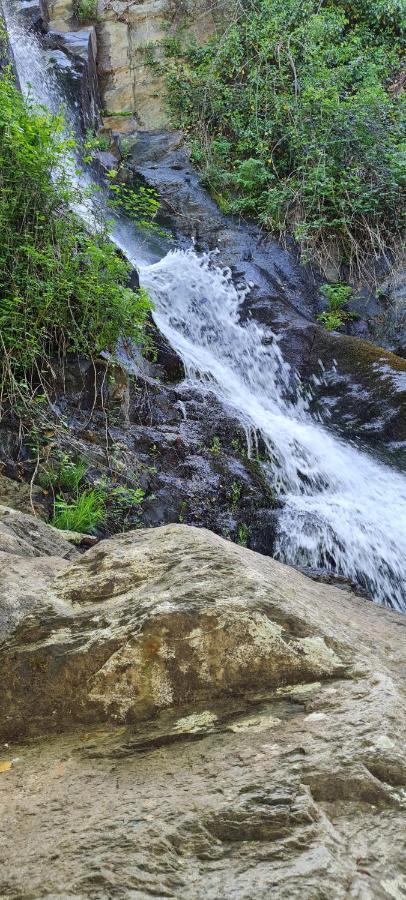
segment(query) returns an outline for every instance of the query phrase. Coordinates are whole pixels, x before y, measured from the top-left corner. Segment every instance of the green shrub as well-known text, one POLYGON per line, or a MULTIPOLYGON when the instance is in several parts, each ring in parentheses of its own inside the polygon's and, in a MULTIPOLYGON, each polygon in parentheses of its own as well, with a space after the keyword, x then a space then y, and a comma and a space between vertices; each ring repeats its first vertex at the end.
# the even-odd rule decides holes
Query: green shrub
POLYGON ((320 259, 327 258, 332 242, 354 275, 367 270, 370 259, 377 254, 394 251, 402 237, 406 211, 402 195, 405 182, 405 98, 393 87, 401 66, 402 34, 405 22, 404 0, 269 0, 251 0, 223 33, 216 34, 205 47, 188 46, 182 52, 178 42, 167 42, 167 75, 170 110, 175 124, 186 129, 195 161, 201 168, 207 184, 224 210, 258 217, 265 227, 281 234, 294 234, 305 257, 316 254, 320 259))
POLYGON ((160 207, 160 204, 156 190, 141 183, 136 186, 129 186, 119 180, 114 180, 120 173, 115 170, 108 172, 110 180, 109 186, 110 194, 109 202, 111 207, 120 213, 124 213, 128 218, 137 223, 139 227, 164 234, 166 233, 154 222, 160 207))
POLYGON ((326 284, 321 287, 328 302, 328 308, 316 317, 326 328, 329 331, 337 330, 345 324, 345 322, 354 317, 354 314, 347 309, 347 304, 352 293, 351 287, 345 284, 339 283, 335 284, 326 284))
POLYGON ((75 531, 81 533, 88 533, 93 531, 105 521, 106 515, 105 497, 103 491, 93 488, 88 488, 77 494, 79 495, 71 503, 63 497, 58 497, 55 502, 55 513, 51 524, 58 529, 75 531))
POLYGON ((141 518, 142 508, 145 497, 145 491, 140 487, 132 487, 120 485, 109 489, 106 494, 107 508, 107 526, 110 531, 124 531, 129 528, 133 528, 141 522, 141 518))
POLYGON ((69 208, 81 199, 71 188, 63 174, 63 165, 73 143, 64 136, 62 120, 22 99, 9 72, 2 72, 0 78, 0 400, 14 403, 25 394, 32 395, 51 373, 50 363, 53 356, 63 357, 73 351, 92 358, 105 348, 114 351, 119 337, 131 339, 145 348, 148 344, 145 331, 146 320, 151 306, 145 291, 134 292, 127 287, 131 267, 116 251, 103 229, 94 234, 88 233, 82 222, 69 208))

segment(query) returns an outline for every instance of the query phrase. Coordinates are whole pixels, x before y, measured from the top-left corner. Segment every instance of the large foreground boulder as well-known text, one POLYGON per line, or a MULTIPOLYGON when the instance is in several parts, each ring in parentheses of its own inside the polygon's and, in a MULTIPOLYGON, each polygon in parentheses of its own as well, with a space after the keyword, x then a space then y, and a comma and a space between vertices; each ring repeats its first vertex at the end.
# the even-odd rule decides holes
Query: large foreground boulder
MULTIPOLYGON (((163 528, 123 534, 98 545, 43 584, 40 607, 34 607, 1 649, 0 662, 0 736, 7 739, 96 722, 139 723, 167 708, 228 696, 242 695, 251 689, 270 689, 345 676, 350 678, 370 649, 366 638, 374 643, 379 628, 381 644, 387 620, 381 610, 365 602, 360 605, 343 593, 313 582, 273 560, 254 554, 204 531, 172 524, 163 528), (346 621, 351 610, 351 625, 346 621)), ((43 531, 48 527, 39 522, 35 527, 43 531)))
POLYGON ((7 739, 94 722, 132 723, 144 720, 169 707, 246 692, 260 687, 277 687, 332 677, 348 670, 349 647, 310 616, 306 622, 299 609, 313 606, 316 593, 322 604, 330 593, 290 569, 288 586, 284 566, 248 552, 205 531, 174 525, 158 529, 132 532, 101 543, 54 578, 43 594, 41 609, 32 612, 1 649, 0 680, 4 688, 0 700, 0 735, 7 739))
MULTIPOLYGON (((43 571, 39 597, 0 647, 0 841, 1 847, 0 896, 10 900, 40 898, 132 898, 169 897, 187 900, 345 900, 401 900, 406 884, 403 830, 406 782, 405 747, 404 648, 405 618, 336 588, 314 583, 292 569, 201 530, 174 525, 126 534, 104 542, 72 562, 63 559, 59 575, 43 571), (48 733, 34 742, 21 743, 22 738, 48 733)), ((46 558, 13 556, 13 572, 28 586, 27 565, 46 565, 46 558)))

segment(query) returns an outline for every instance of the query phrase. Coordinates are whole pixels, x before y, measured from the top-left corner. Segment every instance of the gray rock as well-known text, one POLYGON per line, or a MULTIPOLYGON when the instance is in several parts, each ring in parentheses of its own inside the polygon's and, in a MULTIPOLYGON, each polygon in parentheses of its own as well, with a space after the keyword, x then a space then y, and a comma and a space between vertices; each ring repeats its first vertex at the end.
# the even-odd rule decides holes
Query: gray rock
POLYGON ((39 519, 15 509, 0 505, 0 552, 25 557, 36 557, 51 556, 66 559, 73 559, 79 554, 64 537, 63 533, 52 527, 47 525, 39 519))

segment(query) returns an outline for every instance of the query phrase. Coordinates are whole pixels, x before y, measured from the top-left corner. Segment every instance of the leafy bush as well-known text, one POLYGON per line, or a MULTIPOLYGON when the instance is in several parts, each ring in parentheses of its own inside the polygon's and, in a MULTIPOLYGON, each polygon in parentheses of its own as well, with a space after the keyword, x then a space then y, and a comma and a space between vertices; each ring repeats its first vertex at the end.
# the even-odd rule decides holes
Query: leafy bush
POLYGON ((160 204, 156 190, 141 183, 137 187, 127 185, 123 182, 119 180, 113 180, 119 173, 114 170, 109 172, 110 207, 119 213, 123 213, 131 220, 137 223, 138 227, 164 234, 166 233, 154 222, 160 207, 160 204))
POLYGON ((127 287, 131 267, 116 251, 104 231, 89 235, 81 221, 69 208, 80 199, 72 190, 63 174, 63 164, 72 149, 72 142, 64 136, 62 120, 23 100, 9 72, 2 72, 0 78, 0 399, 12 403, 25 394, 31 395, 36 385, 43 384, 51 370, 50 363, 52 356, 76 352, 92 357, 104 349, 114 350, 120 337, 128 338, 145 347, 147 343, 145 328, 150 303, 145 291, 134 292, 127 287))
POLYGON ((114 533, 119 530, 124 531, 129 528, 133 528, 140 524, 143 503, 145 498, 145 491, 140 487, 132 487, 120 485, 110 489, 107 494, 107 527, 114 533))
POLYGON ((192 46, 181 51, 179 41, 167 41, 167 76, 170 108, 174 122, 188 133, 195 161, 201 167, 205 180, 224 210, 258 217, 264 226, 281 234, 294 233, 305 257, 316 254, 325 259, 334 243, 353 275, 365 270, 372 255, 393 251, 402 235, 405 219, 402 191, 405 181, 405 99, 394 86, 401 66, 402 29, 405 23, 403 0, 253 0, 235 13, 235 21, 202 48, 192 46))

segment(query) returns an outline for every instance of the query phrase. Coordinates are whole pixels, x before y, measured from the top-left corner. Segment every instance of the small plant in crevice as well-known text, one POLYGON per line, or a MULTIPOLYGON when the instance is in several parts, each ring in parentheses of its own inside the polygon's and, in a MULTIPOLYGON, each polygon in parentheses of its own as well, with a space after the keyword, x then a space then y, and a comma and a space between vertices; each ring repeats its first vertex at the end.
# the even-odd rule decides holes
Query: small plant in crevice
POLYGON ((247 458, 247 442, 237 437, 232 439, 231 443, 231 447, 233 451, 243 458, 247 458))
POLYGON ((106 134, 98 134, 93 130, 89 128, 86 131, 85 139, 83 145, 84 154, 83 157, 83 162, 90 163, 94 157, 94 155, 98 152, 108 151, 110 147, 110 141, 106 134))
POLYGON ((249 531, 248 526, 244 523, 239 523, 237 530, 236 542, 241 546, 246 547, 248 543, 249 531))
POLYGON ((73 0, 73 5, 72 7, 73 15, 80 25, 92 24, 98 22, 98 0, 73 0))
POLYGON ((84 479, 88 470, 87 462, 81 459, 75 460, 67 454, 63 454, 40 465, 36 481, 48 492, 51 491, 53 496, 54 510, 51 524, 61 530, 70 530, 82 533, 92 532, 104 523, 106 514, 105 501, 105 494, 103 486, 94 487, 84 484, 84 479))
POLYGON ((347 305, 352 293, 352 288, 348 285, 341 283, 334 284, 323 284, 322 291, 328 302, 328 308, 317 316, 317 320, 323 324, 328 331, 338 330, 348 321, 354 318, 355 314, 348 310, 347 305))
POLYGON ((142 507, 145 497, 145 491, 140 487, 132 487, 120 485, 106 489, 106 506, 107 510, 106 521, 106 525, 109 531, 125 531, 129 528, 133 528, 139 525, 141 521, 142 507))
POLYGON ((241 498, 242 489, 242 485, 237 481, 233 481, 230 486, 229 494, 231 502, 232 507, 234 510, 237 506, 241 498))
POLYGON ((212 442, 209 448, 208 448, 210 453, 214 456, 218 456, 221 452, 221 444, 220 439, 218 436, 214 436, 212 440, 212 442))
POLYGON ((184 500, 183 500, 180 505, 179 513, 178 518, 178 522, 182 525, 185 521, 186 516, 188 509, 188 505, 189 507, 188 501, 184 500))
POLYGON ((64 491, 77 494, 81 483, 87 471, 87 465, 84 460, 73 461, 66 453, 60 459, 51 461, 40 466, 37 478, 37 482, 45 489, 64 491))

